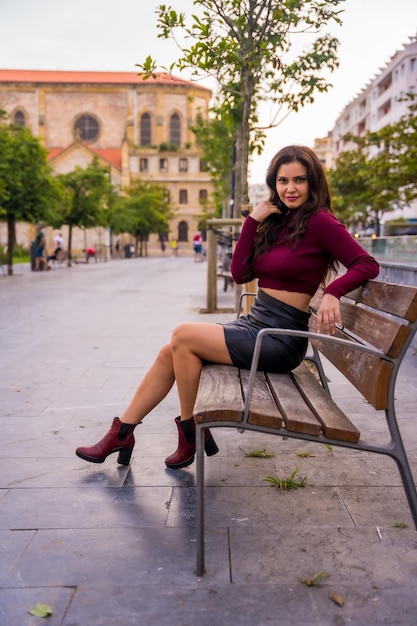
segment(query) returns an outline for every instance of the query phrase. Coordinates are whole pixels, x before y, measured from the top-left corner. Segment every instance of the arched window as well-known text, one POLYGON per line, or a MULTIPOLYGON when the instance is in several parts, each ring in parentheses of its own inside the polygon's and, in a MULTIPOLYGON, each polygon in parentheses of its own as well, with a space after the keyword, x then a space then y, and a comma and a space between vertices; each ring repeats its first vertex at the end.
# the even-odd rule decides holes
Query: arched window
POLYGON ((170 143, 180 147, 181 139, 180 116, 175 112, 170 119, 170 143))
POLYGON ((99 125, 97 120, 93 116, 89 115, 81 115, 76 121, 74 126, 75 136, 83 141, 87 142, 91 142, 97 139, 99 132, 99 125))
POLYGON ((24 126, 26 125, 26 121, 24 113, 20 110, 18 110, 14 113, 13 118, 13 123, 20 126, 24 126))
POLYGON ((151 118, 148 112, 141 115, 140 122, 140 146, 150 146, 152 142, 151 141, 151 118))
POLYGON ((180 221, 178 225, 178 241, 181 242, 188 242, 188 225, 186 221, 180 221))

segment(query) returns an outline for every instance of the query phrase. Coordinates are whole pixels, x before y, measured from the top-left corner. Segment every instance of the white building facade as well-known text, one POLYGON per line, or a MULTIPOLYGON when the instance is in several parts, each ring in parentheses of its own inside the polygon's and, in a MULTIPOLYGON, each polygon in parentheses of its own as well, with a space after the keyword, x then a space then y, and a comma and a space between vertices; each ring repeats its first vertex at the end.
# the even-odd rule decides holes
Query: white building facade
MULTIPOLYGON (((343 136, 348 133, 359 136, 371 131, 377 131, 396 122, 408 112, 408 101, 402 101, 406 93, 417 93, 417 35, 410 39, 410 44, 404 45, 403 49, 394 53, 390 61, 344 109, 339 116, 331 133, 333 141, 333 163, 341 152, 352 150, 356 147, 354 143, 344 141, 343 136)), ((417 202, 413 202, 409 207, 386 214, 386 219, 394 219, 400 217, 411 219, 417 219, 417 202)))

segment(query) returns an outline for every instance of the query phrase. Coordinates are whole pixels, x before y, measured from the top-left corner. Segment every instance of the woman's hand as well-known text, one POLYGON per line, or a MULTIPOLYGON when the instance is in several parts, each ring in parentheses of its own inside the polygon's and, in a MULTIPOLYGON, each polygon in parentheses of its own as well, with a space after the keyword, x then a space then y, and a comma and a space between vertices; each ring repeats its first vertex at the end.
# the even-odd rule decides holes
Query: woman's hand
POLYGON ((250 214, 252 218, 259 222, 261 222, 267 217, 272 214, 281 214, 281 212, 272 202, 268 201, 261 201, 250 214))
POLYGON ((317 331, 319 334, 323 330, 328 335, 334 335, 336 330, 336 323, 342 326, 342 321, 340 311, 340 303, 337 297, 330 294, 324 294, 323 298, 318 311, 317 322, 317 331))

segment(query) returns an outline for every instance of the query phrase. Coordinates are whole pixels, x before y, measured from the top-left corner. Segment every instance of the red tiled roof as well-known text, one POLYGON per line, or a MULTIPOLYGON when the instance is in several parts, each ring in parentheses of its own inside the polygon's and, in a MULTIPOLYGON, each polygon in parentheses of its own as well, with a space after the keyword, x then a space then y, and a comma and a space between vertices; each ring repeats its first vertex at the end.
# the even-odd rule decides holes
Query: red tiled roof
POLYGON ((115 167, 120 170, 122 169, 122 150, 117 148, 97 149, 91 148, 92 151, 115 167))
POLYGON ((47 160, 49 161, 53 159, 59 155, 61 153, 65 151, 65 148, 51 148, 53 149, 49 149, 47 160))
POLYGON ((192 86, 202 90, 211 91, 206 88, 186 80, 164 73, 158 73, 155 77, 151 77, 144 82, 143 75, 139 75, 133 72, 62 71, 44 70, 30 70, 0 69, 0 82, 50 83, 85 84, 128 84, 153 83, 192 86))
MULTIPOLYGON (((114 167, 120 170, 122 169, 122 152, 120 148, 97 149, 85 144, 81 144, 88 150, 94 153, 114 167)), ((48 161, 50 161, 69 150, 74 144, 63 148, 58 147, 50 148, 48 152, 48 161)))

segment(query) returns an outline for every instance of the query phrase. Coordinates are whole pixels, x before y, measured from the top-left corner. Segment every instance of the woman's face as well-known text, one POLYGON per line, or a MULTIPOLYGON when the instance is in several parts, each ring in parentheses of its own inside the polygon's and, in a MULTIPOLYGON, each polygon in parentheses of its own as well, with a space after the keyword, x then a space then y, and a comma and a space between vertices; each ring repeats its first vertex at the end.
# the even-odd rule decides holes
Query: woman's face
POLYGON ((277 171, 276 186, 277 192, 280 199, 290 210, 299 208, 309 199, 309 186, 307 174, 307 168, 298 161, 295 161, 290 163, 281 165, 277 171))

